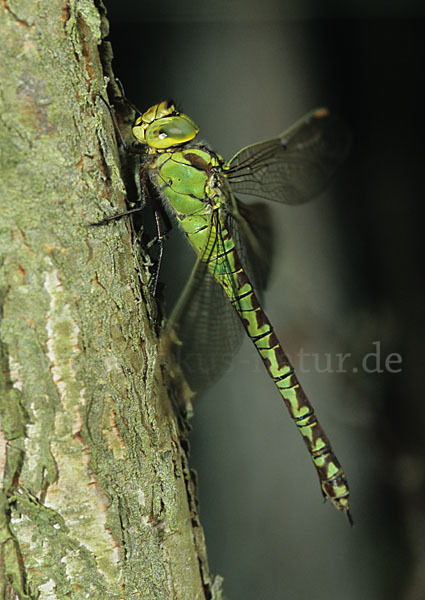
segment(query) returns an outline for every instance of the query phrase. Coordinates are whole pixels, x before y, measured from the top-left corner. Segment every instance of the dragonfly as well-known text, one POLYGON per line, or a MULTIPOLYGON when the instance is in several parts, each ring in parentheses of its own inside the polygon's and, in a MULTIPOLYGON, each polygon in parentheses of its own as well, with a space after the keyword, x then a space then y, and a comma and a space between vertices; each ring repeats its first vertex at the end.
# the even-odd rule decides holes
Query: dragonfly
MULTIPOLYGON (((245 194, 285 204, 301 204, 320 193, 347 154, 350 144, 350 133, 342 120, 325 108, 314 109, 278 137, 247 146, 226 161, 204 142, 195 140, 200 128, 188 115, 179 112, 172 101, 162 101, 141 114, 133 104, 129 103, 138 113, 132 127, 132 134, 142 155, 140 171, 141 190, 144 195, 156 198, 183 231, 196 256, 196 261, 189 279, 165 327, 164 338, 171 340, 186 379, 194 392, 200 391, 214 381, 227 367, 245 335, 250 338, 307 447, 318 475, 322 494, 353 523, 349 507, 349 489, 346 476, 281 344, 278 339, 260 301, 270 273, 271 236, 269 230, 269 214, 263 204, 245 205, 234 194, 245 194)), ((161 228, 158 238, 163 238, 161 228)))

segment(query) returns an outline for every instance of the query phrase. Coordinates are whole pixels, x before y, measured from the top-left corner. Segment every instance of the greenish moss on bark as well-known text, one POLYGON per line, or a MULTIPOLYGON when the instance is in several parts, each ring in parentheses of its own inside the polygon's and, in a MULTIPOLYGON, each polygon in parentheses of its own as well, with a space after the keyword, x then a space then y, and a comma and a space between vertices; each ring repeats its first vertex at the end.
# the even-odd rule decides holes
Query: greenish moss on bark
POLYGON ((7 0, 0 10, 1 56, 0 61, 0 165, 2 178, 0 203, 0 367, 0 470, 3 488, 0 497, 0 598, 84 598, 180 600, 221 599, 220 577, 212 581, 208 572, 204 540, 196 508, 195 491, 182 442, 182 433, 163 379, 167 369, 166 357, 159 358, 157 335, 152 325, 155 306, 146 286, 147 275, 129 221, 122 220, 100 229, 88 225, 125 207, 125 189, 121 179, 114 134, 109 114, 97 94, 105 94, 106 79, 111 77, 111 48, 104 38, 109 29, 102 5, 92 0, 42 0, 38 2, 7 0))

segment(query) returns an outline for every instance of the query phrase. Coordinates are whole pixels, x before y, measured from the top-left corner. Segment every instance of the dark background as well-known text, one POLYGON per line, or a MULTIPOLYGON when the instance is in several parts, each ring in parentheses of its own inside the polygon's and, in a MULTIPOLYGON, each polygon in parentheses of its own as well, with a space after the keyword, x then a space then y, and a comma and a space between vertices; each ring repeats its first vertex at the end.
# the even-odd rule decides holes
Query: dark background
MULTIPOLYGON (((366 600, 425 599, 424 329, 423 214, 425 44, 423 10, 413 2, 380 8, 377 4, 342 3, 296 4, 254 0, 243 2, 130 2, 105 0, 110 19, 115 72, 122 80, 128 96, 143 110, 160 100, 172 98, 200 125, 202 137, 227 159, 244 145, 275 136, 310 109, 325 104, 341 115, 353 129, 352 152, 327 192, 301 208, 272 205, 276 242, 272 283, 266 297, 267 312, 285 349, 289 354, 349 477, 355 526, 352 530, 342 515, 323 503, 315 473, 301 439, 248 341, 226 375, 196 403, 192 438, 192 464, 198 470, 202 521, 206 534, 211 570, 224 576, 224 589, 230 600, 323 599, 366 600), (366 372, 362 365, 365 356, 380 349, 380 372, 366 372), (390 373, 384 359, 394 353, 401 356, 400 373, 390 373), (338 369, 337 355, 351 353, 344 372, 338 369), (313 355, 300 363, 299 351, 313 355)), ((174 282, 176 252, 186 264, 186 254, 172 237, 161 278, 174 298, 180 285, 174 282)), ((367 367, 371 371, 377 361, 369 356, 367 367)))

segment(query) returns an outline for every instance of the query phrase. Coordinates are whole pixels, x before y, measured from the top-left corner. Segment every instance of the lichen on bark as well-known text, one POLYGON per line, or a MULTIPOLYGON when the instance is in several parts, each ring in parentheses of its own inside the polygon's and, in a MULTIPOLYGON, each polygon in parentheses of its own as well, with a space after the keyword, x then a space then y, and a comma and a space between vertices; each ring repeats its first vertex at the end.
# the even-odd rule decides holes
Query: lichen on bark
POLYGON ((192 600, 221 597, 219 577, 213 583, 208 572, 203 534, 197 512, 194 486, 187 462, 184 426, 176 414, 163 376, 167 376, 167 358, 159 355, 154 317, 156 305, 147 288, 147 273, 130 223, 124 219, 101 229, 89 224, 125 208, 125 193, 110 116, 98 94, 105 94, 112 54, 105 37, 108 27, 102 3, 89 0, 22 2, 6 0, 0 9, 1 53, 0 131, 1 167, 0 212, 0 367, 0 473, 3 481, 0 502, 0 598, 127 598, 192 600))

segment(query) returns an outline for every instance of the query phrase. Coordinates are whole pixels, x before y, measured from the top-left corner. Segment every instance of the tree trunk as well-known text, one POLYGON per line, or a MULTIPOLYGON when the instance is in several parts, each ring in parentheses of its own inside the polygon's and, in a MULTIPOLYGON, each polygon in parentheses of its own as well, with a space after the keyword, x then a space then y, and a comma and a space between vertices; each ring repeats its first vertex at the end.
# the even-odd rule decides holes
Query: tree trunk
POLYGON ((147 274, 130 221, 123 219, 104 227, 90 227, 90 223, 125 209, 125 190, 120 175, 116 143, 110 116, 98 94, 105 94, 105 76, 111 77, 109 44, 103 41, 108 27, 102 4, 94 0, 4 0, 0 8, 1 58, 0 130, 1 164, 0 306, 2 320, 0 336, 0 471, 3 485, 0 497, 0 598, 58 598, 187 600, 221 598, 219 577, 213 584, 208 573, 203 534, 197 514, 194 483, 188 467, 184 423, 176 417, 167 387, 167 357, 159 355, 155 321, 155 303, 146 286, 147 274))

